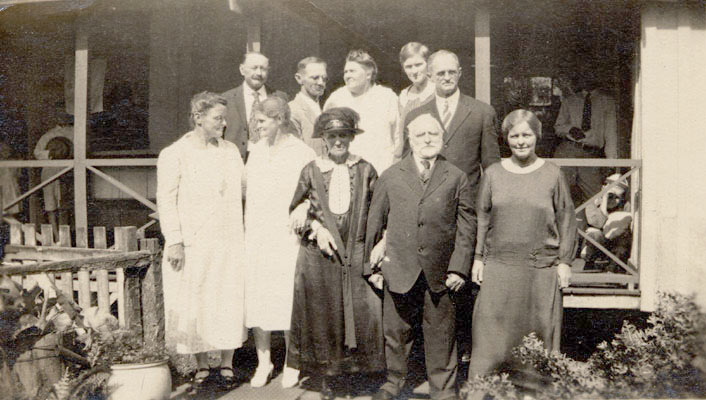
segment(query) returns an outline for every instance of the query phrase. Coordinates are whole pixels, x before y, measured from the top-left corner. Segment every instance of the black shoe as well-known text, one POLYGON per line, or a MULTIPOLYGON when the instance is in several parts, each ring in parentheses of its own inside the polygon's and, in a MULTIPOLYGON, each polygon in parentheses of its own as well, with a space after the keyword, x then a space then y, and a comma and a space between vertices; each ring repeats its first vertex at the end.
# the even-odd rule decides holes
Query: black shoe
POLYGON ((380 389, 372 396, 371 400, 392 400, 396 398, 396 396, 395 396, 386 390, 382 389, 380 389))
POLYGON ((208 368, 202 368, 197 370, 192 378, 191 383, 191 389, 196 392, 197 392, 204 388, 206 382, 210 376, 210 371, 208 368), (206 376, 196 377, 202 372, 209 372, 206 376))
POLYGON ((331 388, 331 383, 332 377, 326 376, 324 375, 321 379, 321 387, 320 396, 321 400, 335 400, 336 397, 332 387, 331 388))
POLYGON ((236 382, 235 373, 232 367, 219 367, 218 385, 221 390, 230 390, 235 386, 236 382), (230 371, 233 375, 228 376, 221 373, 225 370, 230 371))

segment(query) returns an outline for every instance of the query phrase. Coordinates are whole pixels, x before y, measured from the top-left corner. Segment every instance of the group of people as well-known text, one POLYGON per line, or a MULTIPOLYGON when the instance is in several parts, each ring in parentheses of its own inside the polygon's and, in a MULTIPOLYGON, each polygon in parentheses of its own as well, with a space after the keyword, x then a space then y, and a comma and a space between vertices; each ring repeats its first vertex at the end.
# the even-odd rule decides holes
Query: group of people
MULTIPOLYGON (((261 53, 247 53, 240 67, 244 84, 221 95, 207 92, 196 94, 191 101, 191 130, 159 154, 157 201, 165 248, 163 265, 167 338, 180 353, 195 354, 197 365, 192 384, 199 389, 210 375, 207 351, 221 351, 221 363, 216 377, 225 388, 234 385, 233 354, 247 339, 247 327, 253 331, 259 364, 250 385, 265 386, 275 370, 270 357, 270 331, 284 331, 287 349, 282 386, 293 387, 304 374, 319 386, 322 399, 333 399, 338 378, 353 374, 385 373, 386 381, 372 397, 377 400, 398 398, 405 387, 408 359, 416 334, 421 331, 431 399, 456 399, 459 362, 470 361, 469 376, 484 375, 500 369, 527 373, 527 367, 513 362, 511 351, 528 334, 534 331, 550 350, 559 347, 562 309, 561 288, 569 285, 571 262, 576 253, 576 219, 567 182, 557 166, 536 156, 534 148, 542 133, 541 123, 531 111, 513 110, 502 122, 502 133, 513 155, 500 161, 495 112, 491 106, 459 92, 461 69, 457 55, 444 49, 431 54, 425 45, 413 42, 401 48, 400 61, 412 84, 398 95, 376 83, 377 65, 367 51, 355 50, 348 54, 344 69, 345 86, 334 91, 322 107, 320 102, 327 83, 326 62, 313 56, 300 61, 295 77, 302 89, 293 100, 266 86, 270 60, 261 53), (470 299, 474 283, 481 286, 474 308, 470 299)), ((526 374, 518 373, 516 382, 522 386, 526 374)))

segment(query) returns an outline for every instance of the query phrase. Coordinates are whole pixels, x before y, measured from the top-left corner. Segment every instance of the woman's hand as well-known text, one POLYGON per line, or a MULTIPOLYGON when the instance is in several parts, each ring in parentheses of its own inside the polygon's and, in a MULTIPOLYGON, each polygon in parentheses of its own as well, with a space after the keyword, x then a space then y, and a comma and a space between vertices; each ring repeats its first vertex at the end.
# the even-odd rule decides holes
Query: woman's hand
POLYGON ((376 289, 381 290, 383 289, 383 285, 384 279, 383 275, 380 273, 376 273, 369 276, 368 280, 376 289))
POLYGON ((337 248, 335 242, 330 232, 324 226, 319 226, 316 232, 316 238, 318 246, 324 253, 332 257, 334 252, 337 248))
POLYGON ((174 271, 179 271, 183 268, 184 264, 185 257, 184 252, 184 247, 183 243, 178 243, 168 247, 165 255, 167 260, 171 265, 174 271))
POLYGON ((476 259, 473 264, 471 273, 472 281, 473 282, 479 285, 481 285, 483 280, 483 276, 484 264, 482 260, 476 259))
POLYGON ((386 251, 386 240, 384 236, 383 239, 376 244, 371 252, 370 261, 371 266, 375 266, 379 265, 383 261, 390 261, 385 255, 386 251))
POLYGON ((570 280, 572 274, 570 266, 564 263, 559 263, 557 271, 559 284, 561 288, 565 288, 569 286, 570 280))
POLYGON ((308 201, 305 201, 294 209, 290 214, 289 223, 290 229, 295 233, 300 232, 305 226, 308 213, 309 205, 308 201))

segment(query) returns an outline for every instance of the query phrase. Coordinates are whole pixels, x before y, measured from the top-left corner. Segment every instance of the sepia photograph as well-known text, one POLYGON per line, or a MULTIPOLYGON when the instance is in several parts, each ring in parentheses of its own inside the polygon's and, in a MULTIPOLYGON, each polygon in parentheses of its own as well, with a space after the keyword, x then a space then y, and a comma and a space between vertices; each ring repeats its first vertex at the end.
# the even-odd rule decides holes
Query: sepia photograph
POLYGON ((706 169, 706 1, 695 0, 0 0, 0 398, 10 400, 421 400, 706 399, 706 180, 699 178, 706 169))

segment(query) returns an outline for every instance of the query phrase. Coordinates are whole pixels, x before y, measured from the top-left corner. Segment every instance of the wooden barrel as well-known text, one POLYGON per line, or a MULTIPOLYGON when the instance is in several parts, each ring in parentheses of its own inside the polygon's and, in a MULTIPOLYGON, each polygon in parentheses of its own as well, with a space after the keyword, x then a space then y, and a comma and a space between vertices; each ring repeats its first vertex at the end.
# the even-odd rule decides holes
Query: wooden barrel
POLYGON ((36 343, 31 350, 26 351, 19 356, 13 369, 24 389, 26 394, 32 398, 36 396, 42 385, 50 386, 57 382, 61 379, 63 372, 63 368, 56 349, 60 339, 60 335, 56 333, 52 333, 45 336, 36 343))

